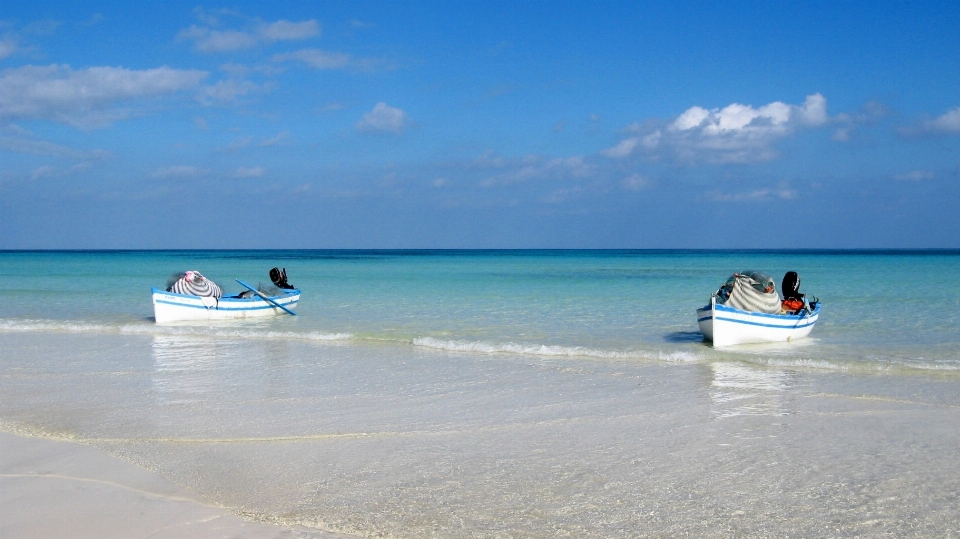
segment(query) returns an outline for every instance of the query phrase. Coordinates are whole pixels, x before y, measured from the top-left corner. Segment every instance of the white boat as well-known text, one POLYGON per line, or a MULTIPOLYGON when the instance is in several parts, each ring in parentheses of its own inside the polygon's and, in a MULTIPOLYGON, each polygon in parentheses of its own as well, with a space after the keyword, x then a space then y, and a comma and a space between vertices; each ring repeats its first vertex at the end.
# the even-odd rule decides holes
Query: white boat
POLYGON ((173 321, 198 320, 220 320, 239 319, 286 314, 290 312, 283 309, 292 309, 296 307, 302 292, 298 289, 287 290, 278 295, 266 297, 255 296, 247 298, 223 297, 219 298, 180 294, 152 288, 152 297, 156 322, 161 323, 173 321))
POLYGON ((790 341, 808 336, 818 319, 821 305, 817 302, 812 310, 802 309, 799 314, 768 314, 741 310, 718 303, 715 295, 707 306, 697 309, 697 320, 701 331, 706 339, 712 342, 714 347, 722 347, 731 345, 790 341))

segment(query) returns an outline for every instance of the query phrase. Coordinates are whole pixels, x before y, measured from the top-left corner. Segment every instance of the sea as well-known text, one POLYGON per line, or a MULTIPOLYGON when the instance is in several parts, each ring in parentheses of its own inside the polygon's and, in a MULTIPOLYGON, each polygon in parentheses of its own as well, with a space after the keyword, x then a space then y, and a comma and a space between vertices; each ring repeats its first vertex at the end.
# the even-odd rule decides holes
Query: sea
POLYGON ((0 431, 86 444, 155 472, 247 519, 276 524, 305 537, 476 538, 744 537, 960 537, 960 250, 882 251, 490 250, 214 250, 206 251, 0 251, 0 431), (713 349, 699 334, 695 313, 734 271, 759 270, 779 281, 787 271, 799 272, 802 292, 821 301, 821 317, 809 338, 787 343, 713 349), (163 288, 172 273, 196 269, 231 294, 244 290, 235 279, 268 285, 272 267, 285 268, 290 282, 303 292, 296 314, 238 321, 155 324, 150 288, 163 288))

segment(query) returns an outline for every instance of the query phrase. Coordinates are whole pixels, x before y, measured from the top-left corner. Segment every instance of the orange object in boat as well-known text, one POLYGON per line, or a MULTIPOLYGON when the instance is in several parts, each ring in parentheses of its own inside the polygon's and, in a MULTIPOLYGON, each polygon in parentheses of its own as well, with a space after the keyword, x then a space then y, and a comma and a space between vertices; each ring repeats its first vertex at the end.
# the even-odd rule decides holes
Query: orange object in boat
POLYGON ((787 299, 782 302, 782 309, 785 311, 796 311, 803 308, 804 304, 802 300, 794 299, 787 299))

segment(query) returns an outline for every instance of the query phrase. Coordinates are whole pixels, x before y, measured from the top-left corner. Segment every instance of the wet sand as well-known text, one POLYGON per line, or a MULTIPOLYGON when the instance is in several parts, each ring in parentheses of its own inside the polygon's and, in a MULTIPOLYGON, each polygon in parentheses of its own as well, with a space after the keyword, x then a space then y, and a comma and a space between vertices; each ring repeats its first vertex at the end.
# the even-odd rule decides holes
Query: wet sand
POLYGON ((310 537, 339 537, 314 531, 308 532, 262 523, 248 521, 224 509, 205 502, 192 493, 158 475, 125 461, 109 456, 94 448, 75 443, 19 436, 0 432, 0 538, 38 538, 69 537, 75 539, 144 538, 213 539, 217 538, 270 539, 310 537))

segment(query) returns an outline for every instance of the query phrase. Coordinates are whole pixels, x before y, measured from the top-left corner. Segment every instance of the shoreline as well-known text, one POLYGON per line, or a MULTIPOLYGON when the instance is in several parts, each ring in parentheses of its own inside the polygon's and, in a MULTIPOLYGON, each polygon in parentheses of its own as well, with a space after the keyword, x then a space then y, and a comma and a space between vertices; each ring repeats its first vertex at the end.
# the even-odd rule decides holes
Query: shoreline
MULTIPOLYGON (((4 346, 0 409, 0 538, 13 537, 491 537, 783 536, 948 537, 955 533, 960 405, 955 376, 883 376, 757 365, 725 355, 712 362, 671 364, 630 361, 584 361, 580 358, 530 359, 526 356, 374 345, 317 346, 310 342, 139 334, 0 333, 4 346)), ((830 358, 829 347, 815 343, 795 349, 813 359, 830 358)), ((783 357, 772 351, 749 356, 778 362, 783 357)))
POLYGON ((250 539, 336 538, 345 536, 314 530, 300 530, 272 524, 249 521, 227 510, 204 501, 197 495, 157 474, 83 444, 21 435, 0 431, 0 538, 61 537, 101 539, 135 537, 149 537, 153 539, 206 539, 218 537, 250 539))

